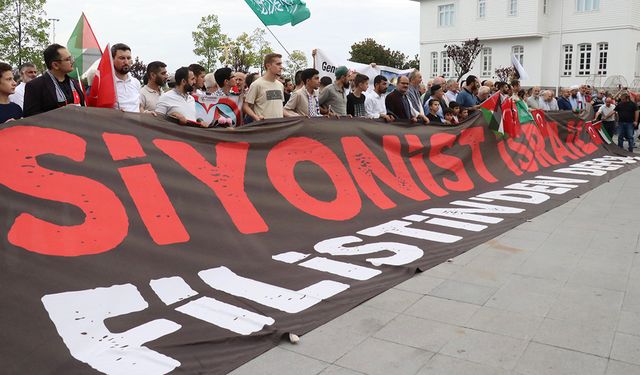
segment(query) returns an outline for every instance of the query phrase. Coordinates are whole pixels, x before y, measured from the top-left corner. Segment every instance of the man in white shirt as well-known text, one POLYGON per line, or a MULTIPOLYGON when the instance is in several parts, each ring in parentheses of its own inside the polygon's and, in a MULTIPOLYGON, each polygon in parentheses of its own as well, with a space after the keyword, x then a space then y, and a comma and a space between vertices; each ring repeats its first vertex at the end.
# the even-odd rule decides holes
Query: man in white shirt
POLYGON ((163 92, 162 87, 166 84, 168 77, 166 66, 163 62, 158 61, 154 61, 148 64, 146 75, 147 82, 145 86, 140 89, 140 112, 151 112, 155 111, 158 102, 163 92))
POLYGON ((372 91, 367 93, 365 97, 365 108, 368 118, 375 119, 381 118, 385 120, 385 122, 392 122, 395 120, 393 116, 387 114, 386 106, 385 102, 388 85, 388 81, 386 77, 381 75, 379 75, 374 78, 374 87, 372 91))
POLYGON ((446 89, 445 96, 444 98, 446 103, 448 104, 453 101, 456 101, 458 93, 459 93, 460 89, 459 83, 455 80, 449 80, 446 84, 446 89))
POLYGON ((540 103, 542 99, 540 96, 541 88, 537 86, 536 86, 532 88, 531 95, 527 100, 527 104, 530 109, 539 109, 540 107, 540 103))
POLYGON ((539 101, 540 107, 538 107, 544 111, 558 111, 559 109, 557 101, 554 97, 554 92, 550 90, 546 90, 542 92, 542 96, 540 102, 539 101))
POLYGON ((10 95, 9 98, 10 102, 17 103, 22 109, 24 102, 25 84, 37 77, 37 71, 36 66, 32 63, 24 63, 20 68, 19 72, 21 78, 21 82, 16 88, 14 94, 10 95))
POLYGON ((186 67, 182 67, 176 71, 174 76, 176 84, 175 88, 167 92, 161 96, 156 108, 156 113, 175 118, 181 126, 189 124, 198 125, 204 127, 209 126, 200 119, 196 119, 196 105, 195 100, 190 94, 195 83, 195 75, 186 67))
POLYGON ((117 108, 123 111, 130 112, 140 112, 140 92, 141 86, 139 81, 129 73, 132 65, 131 49, 126 44, 118 43, 111 46, 111 51, 116 79, 115 82, 117 97, 117 108))

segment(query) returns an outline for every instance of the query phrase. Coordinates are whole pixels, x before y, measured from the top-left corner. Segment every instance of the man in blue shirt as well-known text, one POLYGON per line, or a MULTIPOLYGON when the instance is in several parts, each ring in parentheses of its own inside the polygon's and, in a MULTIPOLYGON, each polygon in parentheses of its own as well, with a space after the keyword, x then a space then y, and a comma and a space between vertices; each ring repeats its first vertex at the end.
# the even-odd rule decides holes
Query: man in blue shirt
POLYGON ((457 96, 456 101, 462 108, 473 109, 478 105, 477 99, 473 93, 478 89, 479 83, 477 77, 473 75, 469 75, 466 80, 465 85, 457 96))

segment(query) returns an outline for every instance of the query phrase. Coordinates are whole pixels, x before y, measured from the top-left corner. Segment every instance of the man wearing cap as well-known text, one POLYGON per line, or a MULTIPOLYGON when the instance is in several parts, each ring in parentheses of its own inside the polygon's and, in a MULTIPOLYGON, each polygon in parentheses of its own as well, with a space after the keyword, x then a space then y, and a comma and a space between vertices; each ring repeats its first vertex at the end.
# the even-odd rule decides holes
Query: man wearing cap
POLYGON ((336 78, 335 82, 329 85, 322 90, 319 97, 319 103, 321 107, 321 114, 333 114, 341 116, 347 116, 347 96, 346 89, 349 85, 348 80, 348 70, 345 66, 341 66, 336 69, 335 74, 336 78))

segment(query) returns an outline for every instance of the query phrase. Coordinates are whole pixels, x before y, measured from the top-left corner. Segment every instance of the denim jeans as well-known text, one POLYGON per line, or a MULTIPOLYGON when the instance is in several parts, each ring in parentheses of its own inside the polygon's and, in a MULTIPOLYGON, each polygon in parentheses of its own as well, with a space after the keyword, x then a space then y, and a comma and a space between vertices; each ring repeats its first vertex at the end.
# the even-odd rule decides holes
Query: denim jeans
POLYGON ((634 144, 634 128, 633 123, 629 122, 618 122, 618 145, 620 148, 624 148, 624 139, 627 138, 629 145, 629 151, 633 152, 634 144))

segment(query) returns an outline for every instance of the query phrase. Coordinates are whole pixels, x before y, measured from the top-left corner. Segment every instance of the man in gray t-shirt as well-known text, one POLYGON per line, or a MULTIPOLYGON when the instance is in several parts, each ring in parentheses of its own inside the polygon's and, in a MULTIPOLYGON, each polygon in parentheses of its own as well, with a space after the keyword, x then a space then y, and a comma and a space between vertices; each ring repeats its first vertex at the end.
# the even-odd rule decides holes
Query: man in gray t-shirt
POLYGON ((349 86, 347 75, 348 77, 348 68, 341 66, 336 69, 335 74, 336 78, 335 82, 327 86, 321 93, 319 97, 319 103, 321 107, 321 112, 323 115, 332 114, 343 116, 347 116, 347 96, 345 88, 349 86))

